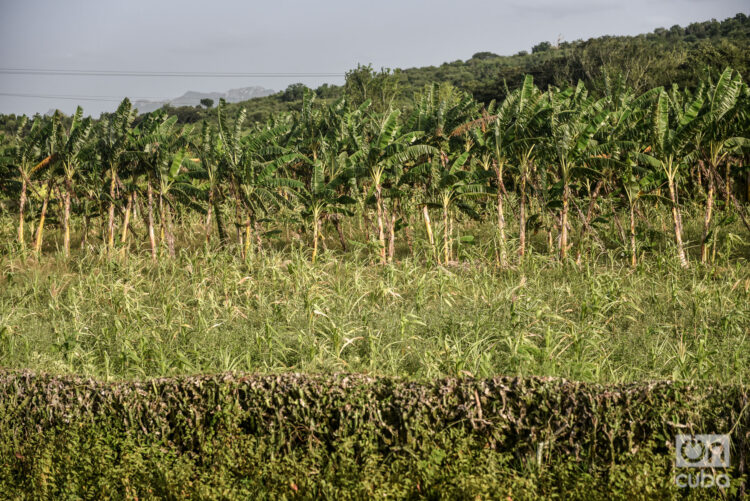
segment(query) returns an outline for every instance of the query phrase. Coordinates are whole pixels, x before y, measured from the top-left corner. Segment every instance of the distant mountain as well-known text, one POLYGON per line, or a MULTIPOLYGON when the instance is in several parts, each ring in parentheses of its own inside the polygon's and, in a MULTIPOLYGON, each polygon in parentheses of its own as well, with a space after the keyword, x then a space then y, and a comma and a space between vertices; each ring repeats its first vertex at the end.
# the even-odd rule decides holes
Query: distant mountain
POLYGON ((203 92, 189 91, 181 96, 171 100, 159 101, 138 100, 134 102, 134 107, 141 113, 147 113, 158 109, 167 104, 175 107, 184 106, 195 106, 199 105, 201 100, 206 98, 211 99, 217 104, 220 98, 224 98, 228 103, 236 103, 256 98, 268 96, 276 93, 276 91, 258 86, 253 86, 233 89, 223 93, 219 92, 203 92))

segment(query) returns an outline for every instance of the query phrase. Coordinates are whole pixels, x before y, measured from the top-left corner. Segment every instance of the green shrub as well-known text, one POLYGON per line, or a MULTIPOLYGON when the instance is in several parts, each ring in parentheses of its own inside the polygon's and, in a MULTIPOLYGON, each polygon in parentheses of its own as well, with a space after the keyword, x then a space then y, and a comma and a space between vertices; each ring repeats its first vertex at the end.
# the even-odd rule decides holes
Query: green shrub
POLYGON ((673 483, 674 436, 678 433, 730 433, 732 442, 731 498, 744 495, 750 436, 750 393, 744 385, 695 385, 665 382, 605 386, 543 378, 444 379, 424 382, 343 374, 323 375, 292 374, 257 376, 224 375, 107 383, 87 379, 8 371, 0 373, 0 490, 11 497, 48 498, 208 498, 212 499, 355 498, 501 499, 578 498, 656 499, 680 496, 714 498, 717 489, 680 490, 673 483))

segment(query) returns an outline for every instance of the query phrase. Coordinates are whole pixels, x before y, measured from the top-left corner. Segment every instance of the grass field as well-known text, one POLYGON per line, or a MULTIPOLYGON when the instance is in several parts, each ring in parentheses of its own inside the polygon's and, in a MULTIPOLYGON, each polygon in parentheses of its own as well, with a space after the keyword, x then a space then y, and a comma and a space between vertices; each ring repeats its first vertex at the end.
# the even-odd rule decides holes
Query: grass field
POLYGON ((420 258, 406 257, 390 267, 372 264, 367 248, 345 254, 329 250, 313 266, 307 254, 293 248, 265 250, 244 260, 227 251, 201 247, 181 251, 176 259, 151 262, 145 254, 112 257, 98 252, 82 252, 69 259, 53 253, 38 260, 13 259, 6 253, 0 260, 0 366, 93 376, 110 380, 229 371, 272 373, 286 371, 319 372, 343 371, 427 379, 447 375, 487 377, 498 375, 551 376, 601 383, 667 379, 746 383, 750 378, 750 273, 743 257, 708 267, 683 268, 666 253, 653 255, 631 270, 615 249, 587 258, 584 266, 564 265, 547 256, 531 254, 519 265, 500 270, 490 259, 473 258, 448 267, 431 265, 420 258))
MULTIPOLYGON (((377 241, 365 239, 356 222, 342 226, 350 250, 343 252, 332 226, 322 225, 325 246, 312 263, 310 234, 280 220, 280 231, 244 257, 235 243, 205 245, 199 218, 180 217, 174 259, 162 243, 154 260, 142 239, 107 250, 98 231, 90 229, 87 245, 64 256, 59 228, 51 223, 43 252, 22 251, 13 241, 14 220, 0 218, 0 355, 0 490, 10 497, 150 499, 670 499, 732 499, 746 496, 750 373, 750 250, 743 227, 736 220, 723 223, 711 238, 711 264, 699 264, 700 207, 685 207, 685 236, 690 268, 681 267, 670 241, 668 212, 647 205, 637 229, 642 243, 635 268, 613 219, 602 225, 598 239, 578 240, 566 261, 559 260, 542 231, 530 239, 524 259, 513 254, 506 266, 499 266, 493 223, 464 221, 455 243, 455 261, 437 265, 425 233, 415 224, 412 249, 400 238, 393 264, 379 265, 377 241), (731 484, 727 489, 679 489, 675 483, 675 435, 686 432, 730 434, 734 463, 726 472, 731 484)), ((142 217, 132 222, 135 233, 146 232, 142 217)), ((72 241, 81 242, 80 226, 75 225, 72 241)))

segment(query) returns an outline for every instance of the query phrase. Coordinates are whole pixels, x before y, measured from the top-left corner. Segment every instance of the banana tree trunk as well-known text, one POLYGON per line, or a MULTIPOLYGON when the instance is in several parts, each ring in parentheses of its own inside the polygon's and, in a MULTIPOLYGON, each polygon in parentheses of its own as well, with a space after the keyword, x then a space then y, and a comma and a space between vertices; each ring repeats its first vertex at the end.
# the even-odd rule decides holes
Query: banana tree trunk
POLYGON ((519 225, 519 243, 518 256, 523 257, 525 253, 526 229, 526 175, 522 174, 520 189, 519 225))
POLYGON ((227 242, 227 235, 224 223, 222 218, 220 209, 218 201, 214 200, 213 206, 219 239, 220 243, 224 246, 227 242))
POLYGON ((345 237, 342 226, 341 218, 340 214, 334 214, 331 219, 332 223, 334 227, 337 232, 340 243, 343 251, 346 252, 347 250, 347 246, 345 237))
POLYGON ((375 191, 376 195, 377 216, 378 230, 379 249, 381 264, 386 264, 386 247, 385 242, 384 219, 382 197, 382 186, 378 184, 375 191))
POLYGON ((708 259, 708 255, 707 242, 712 214, 712 208, 714 200, 714 194, 715 188, 713 178, 709 174, 708 179, 708 189, 705 210, 703 225, 703 230, 701 239, 700 256, 701 263, 705 264, 708 259))
POLYGON ((427 205, 424 205, 422 210, 429 242, 433 255, 436 259, 439 265, 440 263, 440 257, 437 251, 435 243, 434 236, 432 229, 431 222, 427 205))
POLYGON ((726 191, 725 207, 728 208, 730 204, 730 197, 732 193, 731 180, 731 163, 727 160, 725 167, 725 193, 726 191))
POLYGON ((564 183, 563 194, 562 207, 560 215, 560 227, 559 256, 561 261, 565 260, 567 255, 568 241, 568 223, 569 201, 569 187, 567 183, 564 183))
POLYGON ((252 226, 251 219, 252 218, 248 217, 244 224, 244 239, 242 255, 244 259, 248 258, 252 249, 251 245, 252 233, 252 226))
POLYGON ((114 168, 111 168, 111 178, 109 194, 110 196, 110 201, 108 217, 107 236, 107 245, 109 251, 114 247, 114 236, 115 202, 116 174, 114 168))
POLYGON ((166 241, 165 220, 164 213, 164 209, 163 198, 160 192, 158 198, 158 204, 159 222, 160 226, 159 231, 160 231, 159 235, 160 251, 161 253, 161 248, 166 241))
POLYGON ((126 251, 124 245, 127 241, 127 238, 133 205, 133 191, 128 195, 128 199, 125 210, 124 219, 120 240, 123 245, 123 255, 126 251))
POLYGON ((98 223, 98 227, 97 231, 102 242, 106 245, 106 222, 104 205, 101 200, 102 199, 97 199, 98 223))
POLYGON ((205 238, 206 244, 210 243, 211 233, 211 222, 213 207, 214 200, 214 196, 213 189, 209 189, 209 198, 207 208, 206 218, 204 228, 205 238))
POLYGON ((63 212, 63 229, 64 237, 63 248, 65 257, 69 257, 70 253, 70 222, 71 200, 71 193, 72 189, 70 179, 66 179, 65 182, 64 205, 63 212))
POLYGON ((319 227, 320 226, 319 217, 316 213, 313 217, 313 240, 312 263, 316 262, 318 251, 319 227))
POLYGON ((242 223, 241 204, 239 194, 239 190, 235 187, 235 215, 236 219, 235 226, 236 228, 238 245, 240 250, 241 256, 243 258, 245 257, 244 252, 243 238, 242 223))
POLYGON ((139 213, 139 208, 141 208, 141 202, 138 197, 138 192, 133 190, 132 194, 133 200, 132 210, 132 214, 131 218, 133 225, 135 222, 139 217, 142 217, 142 212, 139 213))
POLYGON ((456 256, 453 252, 454 238, 453 239, 454 231, 454 219, 451 217, 449 217, 449 254, 452 260, 456 256))
POLYGON ((447 266, 451 261, 450 250, 450 246, 449 223, 448 208, 447 204, 443 204, 443 218, 444 254, 444 262, 447 266))
POLYGON ((507 261, 505 239, 506 241, 505 232, 505 222, 503 204, 503 198, 504 184, 502 178, 502 167, 496 167, 497 185, 498 183, 497 192, 497 221, 499 234, 500 252, 500 265, 504 267, 507 261))
POLYGON ((83 201, 83 211, 84 211, 82 228, 81 235, 81 242, 80 246, 83 251, 86 248, 89 229, 88 201, 83 201))
POLYGON ((165 238, 169 255, 171 258, 175 258, 175 243, 173 231, 172 217, 170 205, 167 200, 167 203, 163 205, 163 210, 162 215, 164 219, 165 223, 164 230, 165 228, 165 238))
POLYGON ((147 210, 148 224, 148 229, 150 248, 151 252, 152 260, 156 261, 157 258, 156 243, 154 225, 153 202, 153 192, 150 180, 149 179, 147 186, 147 192, 148 206, 147 210))
POLYGON ((395 226, 396 218, 395 207, 392 207, 390 216, 388 219, 388 264, 392 263, 394 258, 395 252, 395 226))
POLYGON ((323 232, 323 218, 321 218, 318 232, 319 234, 319 242, 322 252, 326 252, 328 249, 325 236, 323 232))
POLYGON ((25 176, 23 176, 22 185, 19 202, 19 216, 18 237, 18 241, 22 249, 25 247, 24 234, 24 226, 25 208, 27 197, 27 181, 25 176))
POLYGON ((584 239, 590 227, 590 223, 599 193, 603 185, 603 179, 600 179, 597 183, 591 195, 590 201, 584 221, 581 230, 578 248, 576 256, 576 263, 581 264, 582 248, 584 239))
POLYGON ((36 238, 34 250, 35 254, 40 254, 42 246, 43 240, 43 233, 45 220, 49 201, 52 191, 52 179, 50 179, 47 184, 47 188, 43 202, 42 208, 41 210, 40 219, 36 234, 36 238))
POLYGON ((634 269, 637 264, 637 257, 635 223, 635 203, 631 201, 629 213, 630 217, 630 239, 631 261, 631 265, 634 269))
POLYGON ((680 263, 683 268, 687 268, 689 265, 685 253, 682 238, 682 230, 681 217, 678 204, 675 184, 672 176, 668 176, 668 185, 670 196, 674 230, 678 256, 680 263))

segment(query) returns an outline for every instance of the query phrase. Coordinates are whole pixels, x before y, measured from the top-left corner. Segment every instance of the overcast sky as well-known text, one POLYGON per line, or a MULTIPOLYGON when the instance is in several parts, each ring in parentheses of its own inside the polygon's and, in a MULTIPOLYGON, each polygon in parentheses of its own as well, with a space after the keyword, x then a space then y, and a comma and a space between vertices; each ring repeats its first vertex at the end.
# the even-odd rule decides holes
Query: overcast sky
MULTIPOLYGON (((376 67, 407 68, 468 59, 476 52, 489 51, 504 55, 516 53, 542 41, 585 39, 606 34, 625 35, 715 18, 721 20, 749 10, 747 0, 377 0, 263 0, 0 0, 0 68, 182 72, 280 72, 289 73, 322 72, 343 73, 361 63, 376 67)), ((35 76, 0 73, 0 113, 31 113, 58 108, 69 114, 79 101, 59 98, 11 97, 2 93, 93 97, 116 100, 125 97, 174 98, 188 90, 215 91, 254 85, 280 90, 297 80, 314 87, 324 82, 341 84, 344 77, 224 78, 208 77, 35 76)), ((114 101, 79 100, 88 115, 117 107, 114 101)))

